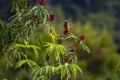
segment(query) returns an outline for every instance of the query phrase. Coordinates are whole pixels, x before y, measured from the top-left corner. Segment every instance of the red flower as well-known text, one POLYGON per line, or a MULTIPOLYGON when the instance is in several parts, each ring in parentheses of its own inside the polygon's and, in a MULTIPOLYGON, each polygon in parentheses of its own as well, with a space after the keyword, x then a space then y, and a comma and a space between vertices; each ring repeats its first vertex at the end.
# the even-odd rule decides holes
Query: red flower
POLYGON ((70 28, 69 24, 67 20, 65 20, 64 25, 64 29, 65 29, 63 33, 65 34, 63 35, 67 35, 70 34, 70 28))
POLYGON ((39 0, 39 4, 43 6, 46 5, 46 0, 39 0))
POLYGON ((53 21, 55 18, 55 14, 51 14, 49 15, 50 21, 53 21))
POLYGON ((82 41, 86 38, 83 36, 84 35, 80 36, 80 40, 82 40, 82 41))
POLYGON ((63 33, 65 34, 63 35, 67 35, 71 33, 70 32, 68 28, 66 28, 63 33))

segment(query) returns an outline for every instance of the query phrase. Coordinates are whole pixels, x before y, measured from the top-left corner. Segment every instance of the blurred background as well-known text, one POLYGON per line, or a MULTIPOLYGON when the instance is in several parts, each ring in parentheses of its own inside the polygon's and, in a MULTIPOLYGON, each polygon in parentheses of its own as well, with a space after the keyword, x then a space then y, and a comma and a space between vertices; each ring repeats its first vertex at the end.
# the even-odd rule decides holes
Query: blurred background
MULTIPOLYGON (((120 73, 118 70, 120 67, 120 0, 47 0, 47 5, 46 7, 50 13, 55 13, 56 15, 56 19, 53 23, 58 29, 58 30, 62 35, 63 31, 60 31, 60 28, 63 27, 63 24, 66 19, 69 20, 71 29, 71 33, 72 32, 79 36, 80 35, 84 35, 85 37, 85 42, 89 47, 91 50, 90 54, 88 54, 77 47, 80 45, 76 45, 76 49, 78 50, 78 60, 79 58, 78 64, 82 67, 83 71, 83 73, 82 75, 78 74, 77 79, 70 79, 73 80, 120 80, 119 77, 120 73)), ((5 15, 6 15, 6 19, 5 19, 7 22, 8 18, 14 13, 11 13, 11 0, 0 0, 0 16, 5 15)), ((0 79, 7 77, 5 76, 12 72, 10 71, 6 73, 9 73, 5 75, 3 74, 4 66, 2 63, 2 58, 0 61, 0 79)), ((32 6, 37 4, 38 0, 29 0, 29 6, 32 6)), ((15 75, 10 74, 13 76, 15 75)), ((13 73, 15 72, 14 70, 13 73)))

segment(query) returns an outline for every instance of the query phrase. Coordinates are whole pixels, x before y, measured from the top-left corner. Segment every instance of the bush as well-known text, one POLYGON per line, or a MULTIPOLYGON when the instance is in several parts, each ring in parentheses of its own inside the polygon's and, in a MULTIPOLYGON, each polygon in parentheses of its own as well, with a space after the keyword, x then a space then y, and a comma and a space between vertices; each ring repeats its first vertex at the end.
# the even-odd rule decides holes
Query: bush
POLYGON ((90 52, 89 48, 84 44, 84 36, 79 37, 74 34, 70 32, 70 28, 69 23, 68 21, 65 21, 64 26, 64 30, 62 34, 57 33, 54 26, 49 25, 54 21, 55 15, 56 14, 49 14, 47 10, 46 9, 46 4, 47 4, 45 0, 39 0, 39 4, 35 5, 34 7, 30 8, 27 6, 27 0, 13 0, 12 7, 11 11, 14 12, 14 15, 10 17, 9 21, 7 22, 0 20, 0 29, 1 27, 0 36, 0 50, 1 54, 3 54, 1 58, 1 63, 4 65, 1 65, 2 69, 0 72, 2 73, 0 79, 6 78, 10 80, 52 80, 56 76, 59 80, 65 79, 67 80, 71 78, 71 73, 75 78, 78 70, 81 74, 82 73, 82 69, 77 65, 77 57, 74 48, 69 47, 70 45, 66 43, 72 40, 78 44, 79 44, 88 52, 90 52), (7 66, 7 71, 5 67, 5 66, 7 66))

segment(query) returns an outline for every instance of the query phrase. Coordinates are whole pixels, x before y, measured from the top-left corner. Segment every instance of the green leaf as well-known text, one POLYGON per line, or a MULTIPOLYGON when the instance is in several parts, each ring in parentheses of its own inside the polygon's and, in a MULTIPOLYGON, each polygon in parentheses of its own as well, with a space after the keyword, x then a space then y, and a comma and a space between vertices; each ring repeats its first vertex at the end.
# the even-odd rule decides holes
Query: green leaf
POLYGON ((90 50, 89 47, 84 44, 82 45, 83 49, 84 50, 86 50, 89 54, 90 50))
POLYGON ((38 76, 39 70, 35 69, 34 68, 34 72, 32 80, 36 80, 37 76, 38 76))
POLYGON ((34 67, 38 67, 39 66, 35 61, 28 59, 27 58, 27 62, 29 66, 29 67, 33 68, 34 67))
POLYGON ((19 68, 28 61, 24 60, 20 60, 16 63, 15 68, 19 68))
POLYGON ((47 47, 46 52, 47 53, 52 53, 55 49, 54 45, 55 46, 53 43, 47 42, 46 43, 45 47, 47 47))
POLYGON ((47 18, 47 16, 45 12, 43 12, 43 22, 45 25, 47 18))
POLYGON ((16 44, 15 47, 22 48, 26 48, 24 49, 28 48, 28 49, 32 48, 34 51, 34 52, 38 58, 38 50, 42 50, 41 49, 39 46, 33 45, 29 45, 27 42, 24 46, 24 44, 16 44))
POLYGON ((56 35, 51 33, 50 36, 51 36, 53 43, 55 41, 56 35))
POLYGON ((72 64, 70 64, 69 67, 71 71, 74 76, 75 78, 76 76, 76 67, 72 64))
POLYGON ((70 71, 68 67, 70 65, 67 63, 64 64, 65 68, 65 69, 67 76, 68 80, 70 77, 70 71))
POLYGON ((59 60, 60 62, 60 60, 61 55, 64 56, 66 55, 67 51, 65 47, 61 45, 48 42, 47 41, 45 47, 47 47, 46 52, 47 53, 49 54, 52 53, 55 55, 56 62, 57 61, 59 60))
POLYGON ((29 13, 33 12, 39 7, 35 6, 34 6, 30 11, 29 13))
POLYGON ((53 45, 53 43, 47 42, 45 42, 45 46, 43 47, 48 47, 53 45))
POLYGON ((38 59, 38 50, 34 47, 33 49, 35 54, 37 57, 38 59))
POLYGON ((47 76, 49 72, 49 66, 45 66, 46 74, 47 76))
POLYGON ((57 62, 60 58, 59 52, 56 50, 55 51, 55 58, 57 62))
POLYGON ((65 66, 63 65, 59 65, 59 69, 61 73, 61 77, 63 78, 65 76, 66 72, 65 66))
POLYGON ((79 39, 75 36, 73 34, 65 38, 65 40, 75 40, 77 42, 79 39))
POLYGON ((52 66, 49 66, 48 75, 51 75, 52 73, 52 66))
POLYGON ((78 65, 74 64, 72 65, 75 66, 78 71, 82 74, 82 70, 78 65))
POLYGON ((55 67, 52 67, 52 72, 54 75, 55 71, 55 67))
POLYGON ((14 53, 13 53, 14 55, 15 57, 18 50, 18 48, 16 46, 14 49, 14 53))
POLYGON ((57 44, 56 46, 56 50, 60 53, 61 53, 62 57, 63 55, 64 57, 67 52, 66 48, 64 46, 60 45, 57 44))
POLYGON ((48 80, 48 76, 44 75, 42 75, 40 76, 35 80, 48 80))
POLYGON ((49 17, 49 14, 47 10, 45 8, 44 11, 46 13, 46 17, 49 17))

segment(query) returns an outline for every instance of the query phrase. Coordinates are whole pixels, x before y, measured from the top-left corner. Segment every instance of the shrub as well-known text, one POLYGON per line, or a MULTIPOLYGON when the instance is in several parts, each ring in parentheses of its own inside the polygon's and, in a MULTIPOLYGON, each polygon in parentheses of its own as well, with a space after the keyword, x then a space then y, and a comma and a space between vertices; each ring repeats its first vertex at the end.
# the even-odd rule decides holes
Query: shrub
MULTIPOLYGON (((88 47, 84 44, 84 36, 81 36, 80 38, 71 32, 70 31, 69 21, 65 21, 64 25, 64 29, 65 29, 62 34, 57 33, 54 27, 50 25, 55 19, 55 14, 49 14, 45 7, 46 7, 47 3, 45 0, 39 0, 39 4, 38 4, 31 8, 28 7, 27 0, 13 0, 12 6, 12 10, 10 11, 14 12, 14 15, 9 18, 8 22, 7 22, 0 20, 0 29, 1 27, 0 36, 0 49, 3 53, 4 54, 1 60, 5 61, 4 66, 6 63, 7 68, 8 68, 5 76, 1 78, 1 79, 5 77, 12 80, 24 80, 22 79, 29 80, 27 79, 34 80, 53 80, 53 78, 57 75, 60 80, 64 79, 69 80, 72 73, 75 78, 78 70, 81 74, 82 73, 82 69, 77 65, 77 57, 74 48, 71 48, 69 42, 71 40, 80 45, 84 47, 82 48, 88 52, 90 51, 88 47), (11 70, 12 72, 14 74, 11 74, 11 70)), ((4 67, 3 70, 5 69, 4 67)))

